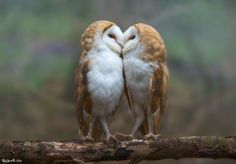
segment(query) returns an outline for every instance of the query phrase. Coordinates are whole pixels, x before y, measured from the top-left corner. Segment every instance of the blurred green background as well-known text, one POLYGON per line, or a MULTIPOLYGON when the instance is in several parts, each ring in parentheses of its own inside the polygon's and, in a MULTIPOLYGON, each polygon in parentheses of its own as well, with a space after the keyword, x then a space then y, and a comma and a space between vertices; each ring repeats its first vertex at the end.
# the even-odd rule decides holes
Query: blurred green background
MULTIPOLYGON (((236 135, 236 103, 235 99, 236 95, 236 63, 236 0, 230 0, 188 0, 161 0, 128 0, 96 0, 72 0, 68 1, 62 0, 18 0, 0 0, 0 140, 36 139, 45 140, 60 140, 76 138, 77 132, 77 124, 75 116, 74 97, 73 93, 75 68, 79 58, 79 41, 82 33, 89 24, 96 20, 105 19, 115 22, 124 30, 135 23, 142 22, 150 24, 157 28, 165 42, 168 54, 168 63, 170 70, 170 83, 168 101, 168 110, 161 123, 161 133, 166 136, 199 135, 236 135)), ((120 132, 129 133, 132 127, 132 120, 128 111, 127 103, 124 98, 111 125, 112 132, 120 132)), ((157 161, 161 163, 234 163, 229 160, 196 160, 182 160, 178 161, 170 160, 157 161)))

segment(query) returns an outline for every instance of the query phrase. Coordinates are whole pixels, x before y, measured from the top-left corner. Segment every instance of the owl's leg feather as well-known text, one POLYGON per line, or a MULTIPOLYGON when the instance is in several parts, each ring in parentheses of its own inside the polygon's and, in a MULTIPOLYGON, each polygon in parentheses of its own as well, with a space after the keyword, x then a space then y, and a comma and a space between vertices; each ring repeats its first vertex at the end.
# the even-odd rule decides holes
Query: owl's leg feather
POLYGON ((155 127, 153 117, 153 113, 152 113, 150 108, 147 108, 147 117, 146 115, 147 119, 148 129, 148 135, 147 133, 144 137, 145 140, 152 140, 156 141, 157 137, 154 133, 154 125, 155 127))
POLYGON ((92 119, 89 124, 89 127, 87 137, 93 138, 92 137, 92 133, 95 120, 95 118, 92 118, 92 119))
POLYGON ((153 134, 153 126, 154 128, 152 113, 150 108, 148 108, 147 111, 147 116, 145 117, 147 117, 148 131, 149 134, 153 134))
POLYGON ((116 133, 115 135, 118 140, 121 141, 128 141, 133 139, 133 136, 131 135, 124 134, 120 133, 116 133))
POLYGON ((112 135, 109 130, 106 119, 105 117, 101 117, 100 119, 102 127, 103 127, 105 134, 105 140, 107 144, 112 143, 117 144, 118 142, 118 141, 115 136, 112 135))
POLYGON ((141 125, 144 120, 144 113, 142 107, 137 104, 136 103, 134 107, 135 113, 135 117, 136 115, 135 122, 135 123, 131 133, 131 136, 134 136, 136 132, 140 127, 141 125))
POLYGON ((135 122, 135 124, 132 130, 131 135, 132 136, 134 136, 136 132, 139 128, 141 125, 143 121, 143 118, 142 117, 138 117, 135 122))
POLYGON ((152 133, 149 133, 145 135, 144 138, 146 140, 151 140, 156 141, 157 140, 157 136, 156 135, 152 133))
POLYGON ((158 134, 161 117, 160 110, 159 108, 155 113, 152 113, 151 110, 147 111, 149 112, 147 113, 151 115, 147 115, 148 119, 148 135, 147 133, 144 137, 144 139, 149 140, 157 141, 158 137, 160 137, 160 134, 158 134))

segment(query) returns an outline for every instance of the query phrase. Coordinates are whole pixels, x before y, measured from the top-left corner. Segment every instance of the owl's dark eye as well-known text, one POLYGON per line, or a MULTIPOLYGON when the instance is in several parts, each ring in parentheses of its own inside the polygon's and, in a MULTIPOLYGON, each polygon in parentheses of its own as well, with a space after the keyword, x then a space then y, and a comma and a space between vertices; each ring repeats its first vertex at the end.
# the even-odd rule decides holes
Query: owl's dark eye
POLYGON ((135 35, 131 35, 128 40, 131 40, 135 39, 135 35))
POLYGON ((109 37, 115 39, 116 39, 116 36, 113 34, 108 34, 109 37))

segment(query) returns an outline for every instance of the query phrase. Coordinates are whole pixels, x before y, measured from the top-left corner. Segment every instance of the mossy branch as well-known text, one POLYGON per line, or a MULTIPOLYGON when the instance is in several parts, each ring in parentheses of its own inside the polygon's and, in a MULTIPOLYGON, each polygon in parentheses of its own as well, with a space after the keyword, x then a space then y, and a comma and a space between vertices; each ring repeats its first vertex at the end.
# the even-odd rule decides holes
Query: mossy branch
POLYGON ((144 140, 121 141, 118 145, 108 145, 101 142, 93 143, 83 143, 76 141, 48 142, 36 141, 26 141, 0 142, 0 159, 5 160, 21 160, 25 162, 35 163, 37 161, 43 161, 48 163, 55 162, 77 162, 104 161, 125 160, 129 160, 137 162, 144 159, 147 160, 173 159, 188 158, 214 158, 212 159, 225 158, 236 159, 236 137, 224 137, 204 136, 202 137, 192 136, 186 137, 159 137, 156 142, 144 140))

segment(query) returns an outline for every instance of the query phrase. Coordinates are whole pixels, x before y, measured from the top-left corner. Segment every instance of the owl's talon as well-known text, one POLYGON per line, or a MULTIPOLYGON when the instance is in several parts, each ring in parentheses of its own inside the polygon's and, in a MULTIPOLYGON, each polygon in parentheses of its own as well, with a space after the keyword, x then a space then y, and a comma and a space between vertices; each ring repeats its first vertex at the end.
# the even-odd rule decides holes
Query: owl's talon
POLYGON ((87 137, 82 137, 82 142, 89 142, 94 143, 94 139, 90 136, 85 136, 87 137))
POLYGON ((157 134, 155 135, 157 139, 162 136, 160 135, 162 134, 157 134))
POLYGON ((144 138, 145 140, 149 140, 156 141, 158 137, 158 135, 155 135, 151 133, 149 133, 145 135, 144 138))
POLYGON ((129 141, 133 139, 134 138, 133 135, 128 135, 120 133, 116 133, 115 135, 118 140, 121 141, 129 141))
POLYGON ((83 143, 83 140, 80 138, 76 138, 72 140, 74 143, 78 143, 79 144, 83 143))
POLYGON ((110 144, 114 145, 118 145, 118 141, 116 137, 110 134, 109 133, 106 137, 106 141, 105 139, 106 144, 110 145, 110 144))

